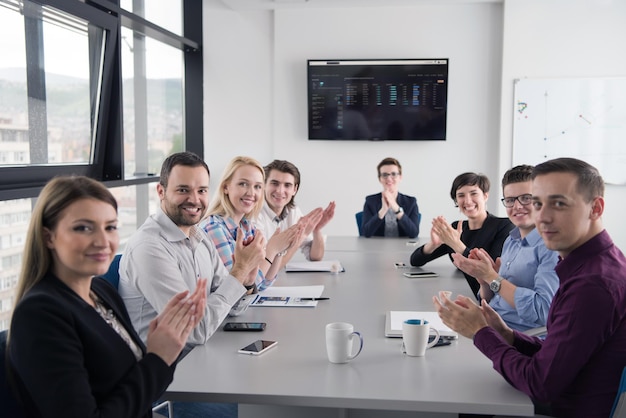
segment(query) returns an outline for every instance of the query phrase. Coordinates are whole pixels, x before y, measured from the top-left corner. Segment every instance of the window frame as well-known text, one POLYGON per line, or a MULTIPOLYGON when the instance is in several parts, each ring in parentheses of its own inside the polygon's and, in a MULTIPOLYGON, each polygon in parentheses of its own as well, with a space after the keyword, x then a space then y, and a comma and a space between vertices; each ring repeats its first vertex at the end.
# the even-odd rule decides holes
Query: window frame
POLYGON ((95 118, 96 124, 94 129, 93 160, 90 164, 33 165, 0 167, 0 200, 9 200, 36 197, 44 185, 54 176, 71 174, 88 176, 103 182, 109 187, 116 187, 150 183, 158 181, 158 176, 124 177, 123 133, 123 107, 121 59, 121 26, 126 27, 174 47, 182 50, 184 63, 183 78, 183 102, 184 112, 183 127, 184 149, 204 156, 203 131, 203 91, 193 86, 203 85, 202 30, 202 0, 182 0, 183 36, 175 34, 141 17, 119 7, 119 0, 97 0, 29 0, 43 6, 49 6, 88 21, 107 31, 103 56, 102 81, 99 97, 98 113, 95 118))

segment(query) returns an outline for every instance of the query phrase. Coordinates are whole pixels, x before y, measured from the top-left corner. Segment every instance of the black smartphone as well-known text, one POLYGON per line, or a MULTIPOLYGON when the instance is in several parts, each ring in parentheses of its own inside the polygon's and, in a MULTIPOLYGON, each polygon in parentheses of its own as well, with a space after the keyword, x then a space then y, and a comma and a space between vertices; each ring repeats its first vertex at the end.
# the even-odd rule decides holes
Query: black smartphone
POLYGON ((266 323, 262 322, 229 322, 224 325, 223 330, 226 331, 250 331, 255 332, 262 331, 266 328, 266 323))
POLYGON ((259 355, 263 353, 276 345, 277 341, 262 340, 258 340, 238 350, 239 353, 253 355, 259 355))
POLYGON ((404 276, 410 278, 419 278, 438 277, 437 273, 430 271, 424 270, 418 267, 412 267, 410 271, 406 272, 403 273, 404 276))
MULTIPOLYGON (((449 345, 451 344, 451 340, 443 337, 440 337, 438 341, 433 347, 436 347, 449 345)), ((434 340, 435 336, 430 334, 428 342, 430 343, 434 340)))

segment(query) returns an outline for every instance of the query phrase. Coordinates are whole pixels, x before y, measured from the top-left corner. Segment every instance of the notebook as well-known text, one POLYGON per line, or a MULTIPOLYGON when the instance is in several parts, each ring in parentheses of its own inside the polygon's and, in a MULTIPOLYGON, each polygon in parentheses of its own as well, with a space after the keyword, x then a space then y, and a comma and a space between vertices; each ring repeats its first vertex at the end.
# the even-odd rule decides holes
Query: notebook
POLYGON ((402 337, 402 322, 408 319, 425 319, 435 328, 439 331, 441 337, 451 338, 455 339, 458 338, 458 334, 445 325, 443 323, 436 312, 424 311, 387 311, 385 325, 385 337, 402 337))

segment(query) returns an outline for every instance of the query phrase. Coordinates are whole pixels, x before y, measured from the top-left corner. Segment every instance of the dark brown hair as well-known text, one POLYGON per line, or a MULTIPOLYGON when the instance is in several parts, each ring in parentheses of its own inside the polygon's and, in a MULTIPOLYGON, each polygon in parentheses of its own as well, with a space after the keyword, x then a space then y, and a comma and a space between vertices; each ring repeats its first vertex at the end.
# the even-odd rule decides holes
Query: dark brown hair
MULTIPOLYGON (((294 178, 294 187, 299 190, 300 183, 301 177, 300 173, 297 167, 292 163, 288 161, 284 160, 278 160, 276 159, 264 167, 266 183, 269 178, 269 175, 272 170, 276 170, 284 173, 291 174, 294 178)), ((286 206, 290 209, 295 207, 295 194, 291 199, 286 206)))
POLYGON ((394 158, 390 157, 386 157, 388 158, 385 158, 378 164, 377 169, 378 177, 380 177, 380 170, 382 166, 389 165, 394 165, 398 166, 399 174, 402 174, 402 168, 398 160, 394 158))
POLYGON ((190 167, 197 167, 201 166, 205 168, 210 178, 210 172, 207 164, 197 154, 190 152, 181 152, 172 154, 166 158, 162 164, 159 183, 166 189, 168 184, 169 176, 173 168, 178 165, 190 167))
POLYGON ((599 172, 595 167, 582 160, 571 158, 556 158, 534 166, 531 176, 533 180, 538 176, 553 173, 571 173, 577 176, 577 191, 582 194, 587 202, 591 201, 596 197, 604 197, 604 181, 599 172))
POLYGON ((477 185, 484 193, 488 193, 490 188, 490 182, 488 178, 483 174, 470 172, 466 172, 457 176, 454 180, 450 191, 450 195, 453 201, 456 203, 456 191, 460 188, 464 186, 470 186, 477 185))

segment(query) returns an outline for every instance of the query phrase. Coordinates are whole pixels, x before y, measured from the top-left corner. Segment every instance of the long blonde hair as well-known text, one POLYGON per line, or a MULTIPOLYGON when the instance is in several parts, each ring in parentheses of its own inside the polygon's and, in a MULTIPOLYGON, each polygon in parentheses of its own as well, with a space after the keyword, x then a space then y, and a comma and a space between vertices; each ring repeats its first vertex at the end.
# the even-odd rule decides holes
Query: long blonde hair
MULTIPOLYGON (((223 172, 217 192, 207 211, 207 215, 216 215, 227 216, 233 218, 235 210, 228 196, 225 192, 225 187, 232 179, 237 169, 247 165, 257 168, 261 174, 263 179, 263 187, 265 187, 265 173, 262 165, 256 160, 250 157, 242 156, 237 156, 230 161, 223 172)), ((264 200, 264 193, 261 193, 261 197, 256 203, 252 211, 245 216, 248 220, 256 219, 262 209, 264 200)))
POLYGON ((38 198, 32 214, 27 234, 23 255, 21 272, 17 285, 14 306, 18 304, 27 292, 45 276, 52 266, 52 254, 46 243, 44 232, 44 228, 52 230, 56 227, 65 209, 78 200, 89 198, 98 200, 109 204, 114 207, 117 214, 117 204, 116 200, 109 190, 100 182, 84 176, 61 176, 51 179, 42 190, 38 198))

